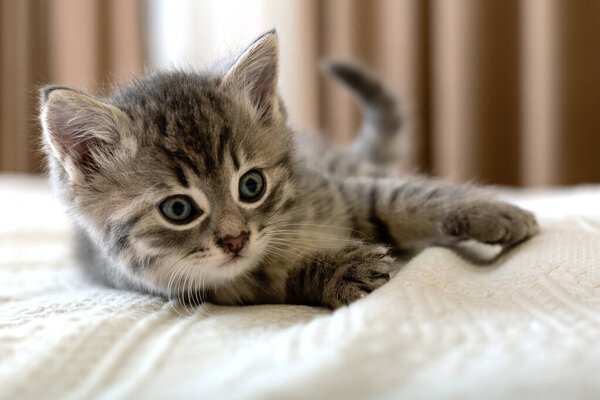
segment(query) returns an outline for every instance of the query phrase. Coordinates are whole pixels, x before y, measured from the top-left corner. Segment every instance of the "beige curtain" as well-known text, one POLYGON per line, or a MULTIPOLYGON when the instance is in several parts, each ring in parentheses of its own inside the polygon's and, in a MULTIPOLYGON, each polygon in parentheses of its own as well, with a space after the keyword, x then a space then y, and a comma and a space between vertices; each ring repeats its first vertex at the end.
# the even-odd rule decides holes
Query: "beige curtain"
POLYGON ((21 172, 41 171, 43 166, 39 151, 39 128, 37 123, 38 87, 48 83, 63 84, 101 94, 110 84, 141 72, 144 60, 142 7, 137 0, 0 0, 0 171, 21 172))
MULTIPOLYGON (((351 58, 360 60, 384 78, 401 98, 410 138, 410 151, 406 161, 409 169, 441 175, 457 181, 476 180, 481 182, 520 185, 548 185, 600 181, 600 1, 562 0, 261 0, 282 35, 282 84, 296 125, 302 128, 314 128, 340 142, 348 142, 358 127, 360 113, 345 91, 320 75, 315 65, 322 58, 351 58)), ((0 0, 0 171, 38 171, 41 164, 35 150, 39 133, 36 128, 37 87, 49 81, 101 93, 113 82, 140 72, 144 61, 144 4, 134 0, 0 0)), ((231 0, 216 0, 212 7, 216 7, 231 0)))
MULTIPOLYGON (((519 185, 567 184, 600 181, 600 1, 568 0, 370 0, 328 0, 312 2, 319 38, 318 55, 362 60, 387 80, 401 97, 411 136, 412 148, 409 164, 411 168, 463 181, 475 179, 482 182, 519 185)), ((322 86, 319 99, 319 125, 334 138, 341 141, 349 140, 357 125, 357 112, 345 92, 326 81, 322 86)))

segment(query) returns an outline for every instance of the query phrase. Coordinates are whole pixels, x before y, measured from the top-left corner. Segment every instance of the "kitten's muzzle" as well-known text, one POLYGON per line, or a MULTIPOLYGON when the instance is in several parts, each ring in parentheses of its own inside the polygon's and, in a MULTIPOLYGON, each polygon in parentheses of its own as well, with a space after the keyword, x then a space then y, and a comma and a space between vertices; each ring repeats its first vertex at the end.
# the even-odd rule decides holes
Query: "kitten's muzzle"
POLYGON ((237 254, 243 250, 247 243, 249 237, 249 233, 243 231, 240 235, 235 237, 231 236, 227 236, 223 238, 217 240, 217 244, 227 253, 237 254))

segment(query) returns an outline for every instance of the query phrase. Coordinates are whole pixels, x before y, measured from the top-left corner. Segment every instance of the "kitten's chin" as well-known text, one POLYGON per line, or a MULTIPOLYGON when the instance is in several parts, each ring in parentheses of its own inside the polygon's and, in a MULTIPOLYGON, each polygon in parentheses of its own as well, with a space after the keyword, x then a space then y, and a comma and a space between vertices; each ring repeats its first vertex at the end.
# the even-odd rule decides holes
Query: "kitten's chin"
POLYGON ((207 279, 210 275, 214 280, 213 284, 217 286, 220 284, 225 284, 244 274, 250 270, 256 265, 256 261, 255 257, 244 255, 236 255, 229 258, 216 267, 211 268, 209 272, 207 272, 207 279))
POLYGON ((174 275, 173 271, 172 263, 162 263, 156 266, 157 268, 149 269, 145 278, 160 292, 168 294, 176 293, 180 290, 201 290, 204 288, 217 288, 228 284, 247 273, 257 265, 261 258, 254 255, 242 255, 240 256, 223 256, 209 263, 204 263, 198 264, 191 262, 185 266, 180 264, 178 268, 181 273, 174 275))

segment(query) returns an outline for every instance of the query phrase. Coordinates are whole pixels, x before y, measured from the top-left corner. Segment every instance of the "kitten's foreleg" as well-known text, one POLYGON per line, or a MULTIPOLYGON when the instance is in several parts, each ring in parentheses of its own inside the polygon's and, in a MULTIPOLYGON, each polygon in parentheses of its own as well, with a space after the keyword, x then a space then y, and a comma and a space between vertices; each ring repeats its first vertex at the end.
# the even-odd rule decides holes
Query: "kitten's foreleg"
POLYGON ((388 281, 392 258, 387 255, 387 248, 377 245, 358 242, 354 244, 346 246, 336 251, 316 253, 289 273, 286 284, 286 303, 322 306, 336 308, 350 303, 363 297, 388 281))
POLYGON ((410 249, 439 241, 471 239, 486 243, 508 246, 516 244, 537 233, 538 227, 535 218, 532 213, 515 206, 493 199, 480 189, 470 186, 453 185, 442 181, 420 177, 413 177, 402 179, 377 179, 351 178, 340 181, 339 186, 352 214, 355 228, 368 235, 376 242, 381 242, 395 248, 410 249))

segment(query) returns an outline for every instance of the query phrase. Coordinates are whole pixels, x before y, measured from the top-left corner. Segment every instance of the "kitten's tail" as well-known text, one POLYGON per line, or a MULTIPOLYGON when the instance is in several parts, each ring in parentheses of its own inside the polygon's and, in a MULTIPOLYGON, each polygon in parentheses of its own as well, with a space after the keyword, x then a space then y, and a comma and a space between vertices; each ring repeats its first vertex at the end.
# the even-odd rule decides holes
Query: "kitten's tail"
POLYGON ((400 133, 403 121, 394 95, 388 90, 380 80, 362 68, 353 64, 338 62, 327 62, 325 66, 326 71, 348 88, 360 104, 364 115, 361 129, 352 146, 352 151, 379 165, 399 164, 402 154, 402 149, 399 140, 400 133))

